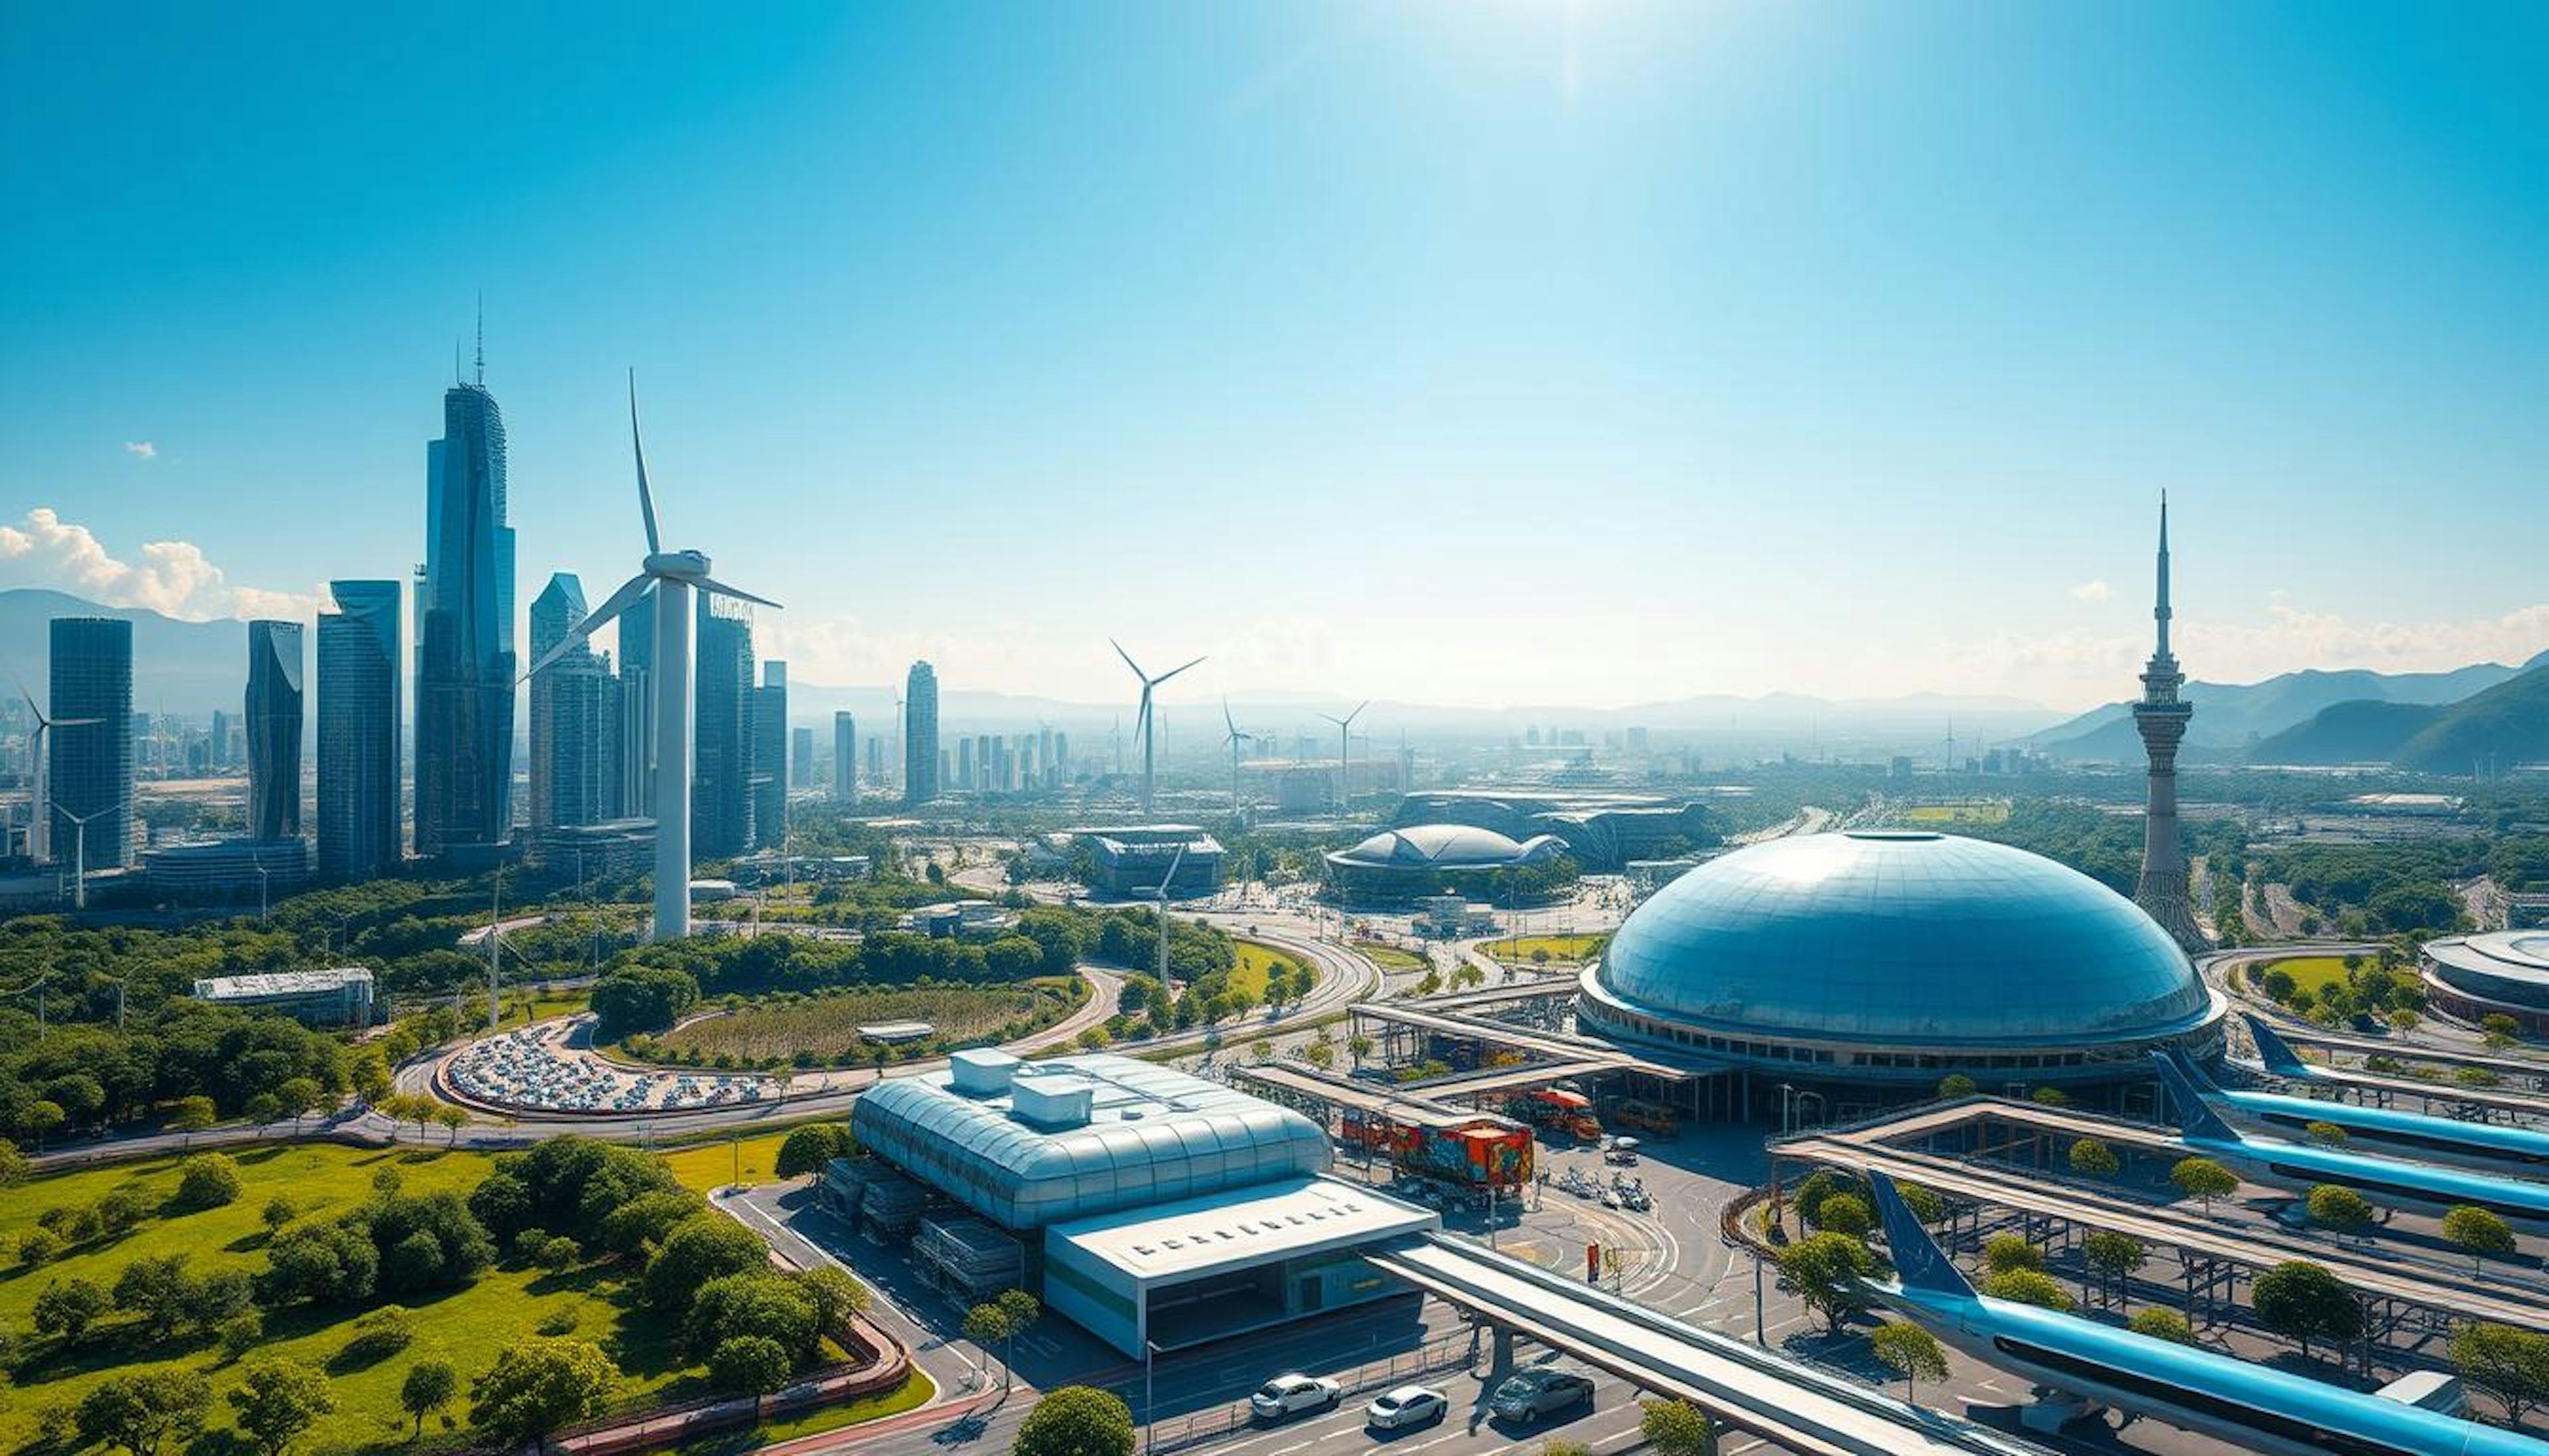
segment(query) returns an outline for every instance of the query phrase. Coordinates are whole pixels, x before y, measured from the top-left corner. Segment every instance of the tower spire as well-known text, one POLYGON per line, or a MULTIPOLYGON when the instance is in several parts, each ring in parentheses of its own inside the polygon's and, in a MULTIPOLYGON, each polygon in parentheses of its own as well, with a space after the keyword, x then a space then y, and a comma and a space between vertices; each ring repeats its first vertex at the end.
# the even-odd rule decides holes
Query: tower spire
POLYGON ((2170 603, 2170 558, 2168 540, 2167 493, 2161 492, 2156 577, 2156 598, 2154 612, 2156 627, 2156 644, 2155 661, 2166 662, 2170 657, 2169 631, 2172 614, 2170 603))
MULTIPOLYGON (((477 293, 476 329, 475 384, 483 390, 484 376, 484 322, 483 290, 477 293)), ((2163 508, 2163 601, 2165 596, 2164 584, 2165 576, 2164 506, 2163 508)))

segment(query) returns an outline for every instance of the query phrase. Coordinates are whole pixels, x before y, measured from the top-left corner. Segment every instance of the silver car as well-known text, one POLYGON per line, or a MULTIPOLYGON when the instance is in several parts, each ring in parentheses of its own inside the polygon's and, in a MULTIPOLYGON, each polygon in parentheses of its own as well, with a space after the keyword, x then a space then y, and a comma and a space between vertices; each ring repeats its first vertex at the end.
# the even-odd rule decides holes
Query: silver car
POLYGON ((1366 1407, 1367 1426, 1374 1430, 1392 1430, 1432 1423, 1443 1419, 1449 1411, 1448 1396, 1439 1391, 1418 1385, 1409 1385, 1388 1390, 1366 1407))
POLYGON ((1559 1369, 1543 1367, 1520 1371, 1499 1385, 1490 1397, 1489 1410, 1495 1417, 1531 1425, 1546 1416, 1581 1405, 1589 1410, 1595 1399, 1595 1386, 1588 1377, 1559 1369))
POLYGON ((1271 1379, 1249 1398, 1253 1417, 1259 1421, 1273 1423, 1305 1411, 1332 1410, 1340 1403, 1342 1392, 1340 1384, 1333 1379, 1289 1373, 1271 1379))

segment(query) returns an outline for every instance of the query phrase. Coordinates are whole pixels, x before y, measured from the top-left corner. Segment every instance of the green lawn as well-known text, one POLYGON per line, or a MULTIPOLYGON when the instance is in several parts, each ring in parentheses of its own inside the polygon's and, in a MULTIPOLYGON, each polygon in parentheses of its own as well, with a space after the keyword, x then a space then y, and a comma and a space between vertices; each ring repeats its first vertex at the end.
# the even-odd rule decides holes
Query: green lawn
POLYGON ((1597 955, 1609 936, 1598 934, 1580 934, 1509 938, 1487 943, 1480 949, 1489 956, 1503 962, 1519 966, 1542 964, 1580 964, 1597 955), (1546 952, 1545 959, 1535 960, 1534 952, 1546 952))
POLYGON ((1374 942, 1356 942, 1355 948, 1386 972, 1423 971, 1431 963, 1422 955, 1396 947, 1374 942))
POLYGON ((2347 973, 2342 957, 2334 956, 2311 956, 2275 960, 2264 966, 2266 970, 2281 969, 2292 977, 2298 988, 2310 990, 2314 997, 2331 984, 2346 983, 2347 973))
MULTIPOLYGON (((414 1361, 430 1355, 450 1360, 466 1383, 506 1346, 529 1335, 552 1317, 574 1319, 577 1333, 603 1343, 627 1376, 617 1395, 622 1406, 650 1405, 685 1376, 684 1366, 651 1320, 634 1317, 616 1276, 591 1267, 559 1274, 497 1267, 466 1288, 412 1305, 417 1339, 407 1350, 369 1367, 349 1367, 339 1358, 357 1310, 288 1309, 269 1321, 264 1351, 305 1361, 330 1373, 337 1410, 304 1438, 306 1450, 384 1448, 404 1445, 410 1423, 397 1405, 397 1388, 414 1361)), ((120 1238, 91 1242, 41 1268, 0 1270, 0 1326, 23 1335, 35 1298, 48 1281, 80 1276, 110 1288, 124 1266, 139 1257, 185 1251, 198 1269, 236 1263, 261 1271, 266 1237, 258 1213, 278 1193, 292 1200, 304 1218, 333 1216, 361 1200, 379 1168, 396 1167, 408 1192, 459 1190, 483 1177, 489 1160, 469 1152, 382 1151, 306 1143, 237 1153, 243 1193, 231 1205, 176 1217, 151 1217, 120 1238)), ((238 1369, 210 1345, 179 1342, 135 1349, 110 1323, 72 1351, 41 1343, 15 1374, 15 1397, 0 1404, 0 1451, 18 1451, 35 1442, 41 1410, 53 1403, 72 1403, 112 1372, 165 1364, 195 1367, 216 1387, 215 1425, 228 1423, 231 1409, 221 1395, 237 1382, 238 1369)), ((156 1203, 175 1189, 175 1158, 37 1178, 0 1201, 0 1235, 11 1247, 47 1208, 85 1206, 125 1181, 139 1182, 156 1203)))
POLYGON ((935 1397, 937 1388, 927 1375, 914 1367, 907 1381, 894 1390, 784 1419, 769 1421, 750 1429, 725 1432, 675 1448, 678 1456, 736 1456, 784 1441, 832 1430, 916 1409, 935 1397))
POLYGON ((1242 940, 1236 943, 1237 962, 1229 978, 1230 988, 1256 1000, 1263 1000, 1269 971, 1278 965, 1299 969, 1299 962, 1296 957, 1260 943, 1242 940))
POLYGON ((659 1154, 686 1187, 705 1194, 737 1181, 734 1175, 739 1155, 742 1184, 751 1185, 774 1181, 776 1157, 786 1134, 772 1134, 743 1139, 733 1147, 721 1140, 669 1150, 659 1154))

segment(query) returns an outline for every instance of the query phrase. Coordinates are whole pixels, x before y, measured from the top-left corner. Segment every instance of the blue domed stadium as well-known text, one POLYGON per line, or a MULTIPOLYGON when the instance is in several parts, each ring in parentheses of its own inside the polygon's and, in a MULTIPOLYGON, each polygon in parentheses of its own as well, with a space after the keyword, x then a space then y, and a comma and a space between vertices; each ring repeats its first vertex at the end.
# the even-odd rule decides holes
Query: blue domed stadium
POLYGON ((1583 978, 1579 1018, 1589 1031, 1687 1049, 1749 1071, 1821 1083, 1934 1086, 1950 1073, 1970 1075, 1985 1091, 2143 1078, 2148 1048, 2176 1043, 2205 1057, 2218 1054, 2221 1006, 2166 933, 2125 897, 2055 862, 1997 843, 1923 832, 1848 832, 1774 840, 1717 858, 1673 881, 1635 911, 1583 978))

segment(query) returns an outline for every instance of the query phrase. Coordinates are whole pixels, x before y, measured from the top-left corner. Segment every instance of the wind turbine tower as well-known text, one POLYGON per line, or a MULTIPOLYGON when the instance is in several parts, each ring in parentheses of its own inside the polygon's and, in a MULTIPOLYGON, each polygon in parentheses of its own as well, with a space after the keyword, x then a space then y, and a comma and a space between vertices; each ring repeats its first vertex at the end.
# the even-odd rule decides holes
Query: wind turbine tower
POLYGON ((1136 727, 1142 750, 1142 812, 1145 820, 1153 815, 1155 781, 1155 738, 1154 693, 1160 685, 1205 660, 1199 657, 1157 677, 1149 676, 1113 638, 1108 641, 1140 682, 1136 727))
POLYGON ((1340 726, 1340 770, 1338 783, 1338 803, 1341 808, 1350 802, 1350 775, 1351 725, 1370 703, 1366 699, 1352 711, 1342 717, 1320 713, 1321 718, 1340 726))
POLYGON ((599 627, 618 617, 651 592, 654 595, 656 782, 657 835, 654 879, 654 938, 658 941, 678 940, 690 935, 689 877, 691 864, 693 662, 692 657, 693 591, 770 607, 779 604, 710 579, 708 557, 696 550, 664 551, 661 546, 643 457, 632 372, 629 387, 632 449, 647 548, 639 573, 573 628, 525 677, 535 676, 583 644, 599 627))
POLYGON ((22 680, 13 680, 36 724, 30 738, 29 768, 32 785, 30 855, 39 864, 50 859, 50 816, 46 753, 49 731, 60 728, 97 725, 104 720, 92 718, 50 720, 38 706, 22 680))
POLYGON ((1254 736, 1237 729, 1225 696, 1223 705, 1226 729, 1225 746, 1230 749, 1232 781, 1232 814, 1238 816, 1241 806, 1240 776, 1243 745, 1254 744, 1254 736))

